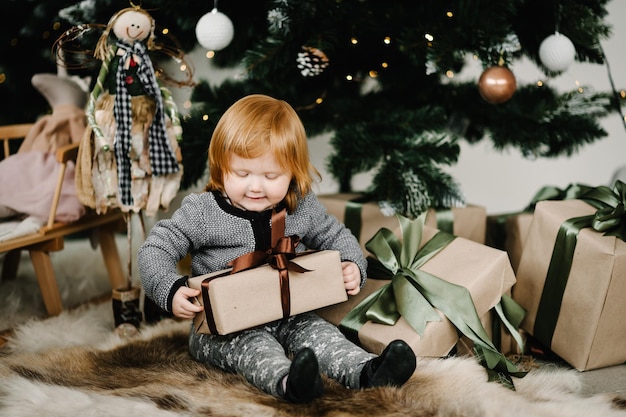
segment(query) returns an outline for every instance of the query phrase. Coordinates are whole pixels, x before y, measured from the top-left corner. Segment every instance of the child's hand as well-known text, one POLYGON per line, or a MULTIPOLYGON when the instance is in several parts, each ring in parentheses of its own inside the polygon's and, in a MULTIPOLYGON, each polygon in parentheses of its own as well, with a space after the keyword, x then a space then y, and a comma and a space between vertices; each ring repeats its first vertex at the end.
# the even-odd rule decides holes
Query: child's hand
POLYGON ((195 304, 188 299, 200 295, 200 290, 190 288, 185 286, 181 286, 174 295, 172 302, 172 312, 175 317, 183 319, 190 319, 194 317, 196 313, 203 311, 203 307, 195 304))
POLYGON ((347 261, 341 262, 344 283, 346 290, 349 295, 357 295, 360 291, 361 276, 360 271, 358 267, 355 263, 347 261))

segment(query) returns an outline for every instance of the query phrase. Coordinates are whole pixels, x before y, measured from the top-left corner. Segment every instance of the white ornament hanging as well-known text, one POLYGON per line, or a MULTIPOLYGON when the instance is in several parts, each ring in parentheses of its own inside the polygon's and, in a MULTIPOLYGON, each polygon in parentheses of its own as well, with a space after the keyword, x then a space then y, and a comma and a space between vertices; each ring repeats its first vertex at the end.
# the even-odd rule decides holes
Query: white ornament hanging
POLYGON ((539 50, 539 56, 542 63, 546 68, 552 71, 559 72, 566 70, 573 62, 576 54, 575 47, 569 38, 556 31, 554 34, 547 37, 541 44, 539 50))
POLYGON ((229 45, 233 38, 234 34, 234 28, 230 19, 224 14, 218 11, 216 7, 211 11, 201 17, 197 23, 195 30, 197 39, 200 45, 208 50, 218 51, 229 45))

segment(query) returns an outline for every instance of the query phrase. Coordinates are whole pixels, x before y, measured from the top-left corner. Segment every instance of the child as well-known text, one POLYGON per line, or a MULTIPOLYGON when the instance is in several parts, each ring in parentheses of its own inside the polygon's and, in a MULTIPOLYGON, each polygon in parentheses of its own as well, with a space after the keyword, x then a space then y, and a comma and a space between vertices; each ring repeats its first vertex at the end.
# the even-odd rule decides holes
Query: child
MULTIPOLYGON (((179 318, 190 319, 203 310, 188 299, 199 295, 199 291, 185 286, 186 278, 177 273, 177 262, 189 252, 192 256, 192 272, 194 276, 226 268, 230 260, 255 250, 266 250, 270 247, 271 213, 274 208, 286 208, 285 235, 299 235, 301 243, 298 251, 308 248, 338 250, 341 254, 344 283, 348 295, 357 294, 365 281, 366 262, 356 239, 337 219, 329 215, 311 190, 314 176, 320 176, 308 158, 308 145, 304 128, 295 111, 286 102, 262 95, 250 95, 239 100, 225 112, 215 128, 209 147, 210 178, 205 192, 187 196, 171 218, 157 222, 139 251, 138 262, 141 277, 147 296, 179 318)), ((366 388, 386 385, 400 386, 413 374, 416 361, 414 353, 407 344, 399 340, 390 343, 380 356, 369 353, 346 339, 336 327, 310 311, 227 336, 196 333, 192 326, 189 343, 190 353, 195 359, 244 376, 249 382, 268 393, 295 403, 309 402, 323 393, 320 371, 350 388, 366 388)))

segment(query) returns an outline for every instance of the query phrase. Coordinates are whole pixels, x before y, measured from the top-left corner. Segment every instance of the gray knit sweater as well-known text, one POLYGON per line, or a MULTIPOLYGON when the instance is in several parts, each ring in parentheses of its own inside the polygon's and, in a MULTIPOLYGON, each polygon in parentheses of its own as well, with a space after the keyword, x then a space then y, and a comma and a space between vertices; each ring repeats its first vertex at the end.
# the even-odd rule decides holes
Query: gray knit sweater
MULTIPOLYGON (((167 311, 171 311, 172 298, 177 289, 185 284, 186 278, 177 272, 177 263, 189 253, 192 257, 191 266, 192 277, 224 269, 231 260, 249 252, 268 249, 271 235, 271 210, 260 213, 242 210, 229 204, 226 199, 213 191, 187 195, 180 206, 169 219, 161 220, 154 225, 138 253, 138 268, 146 295, 167 311)), ((308 249, 339 250, 342 260, 356 262, 361 272, 361 287, 366 279, 366 262, 357 240, 345 226, 329 213, 312 192, 299 201, 295 212, 287 215, 285 221, 285 236, 298 235, 301 241, 297 251, 308 249)))

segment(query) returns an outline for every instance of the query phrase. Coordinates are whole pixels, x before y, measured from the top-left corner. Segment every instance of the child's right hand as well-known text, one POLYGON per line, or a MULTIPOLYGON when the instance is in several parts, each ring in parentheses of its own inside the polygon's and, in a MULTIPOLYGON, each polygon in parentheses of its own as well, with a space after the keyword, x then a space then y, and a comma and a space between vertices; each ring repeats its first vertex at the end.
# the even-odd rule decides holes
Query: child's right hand
POLYGON ((200 290, 191 288, 185 286, 181 286, 174 295, 172 302, 172 312, 175 317, 183 319, 192 319, 196 313, 203 311, 203 307, 195 304, 189 299, 200 295, 200 290))

